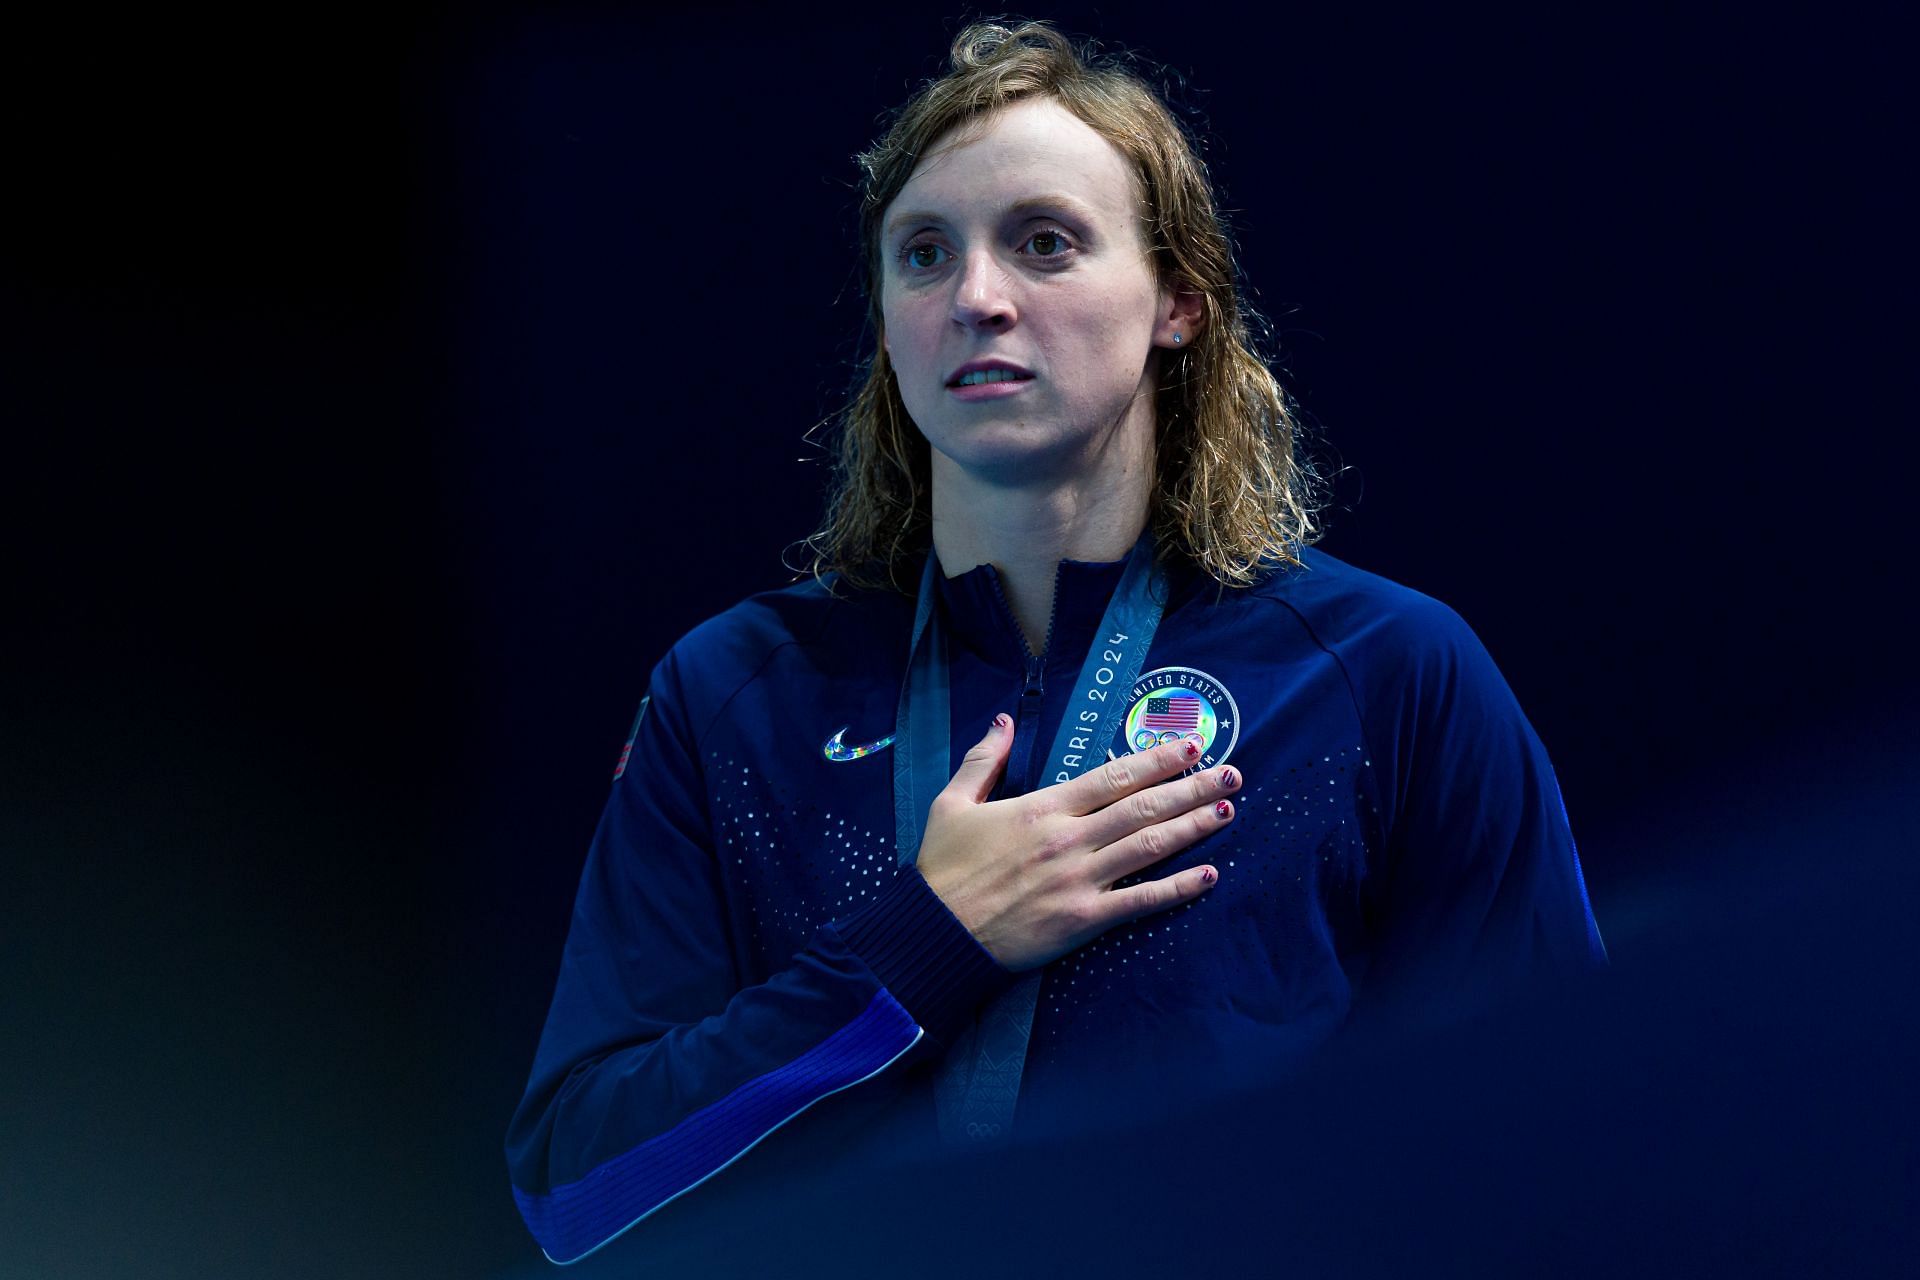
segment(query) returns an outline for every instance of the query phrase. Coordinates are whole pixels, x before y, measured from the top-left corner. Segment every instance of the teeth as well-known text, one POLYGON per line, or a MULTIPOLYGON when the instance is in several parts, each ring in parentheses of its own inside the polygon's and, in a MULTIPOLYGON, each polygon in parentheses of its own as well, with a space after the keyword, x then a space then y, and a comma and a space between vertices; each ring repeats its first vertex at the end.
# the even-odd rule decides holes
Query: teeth
POLYGON ((1018 380, 1021 375, 1005 370, 996 370, 975 371, 965 374, 956 385, 967 386, 1018 380))

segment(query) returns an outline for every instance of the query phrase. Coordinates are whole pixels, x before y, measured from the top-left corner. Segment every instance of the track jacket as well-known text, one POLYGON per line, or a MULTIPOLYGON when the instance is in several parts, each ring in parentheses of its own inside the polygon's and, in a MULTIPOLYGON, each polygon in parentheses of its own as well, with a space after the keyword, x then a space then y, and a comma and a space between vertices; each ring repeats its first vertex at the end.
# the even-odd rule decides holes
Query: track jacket
MULTIPOLYGON (((982 1004, 1013 982, 895 850, 889 736, 907 660, 912 599, 807 583, 753 597, 688 633, 657 666, 585 865, 550 1011, 506 1146, 515 1199, 536 1240, 554 1262, 577 1260, 716 1173, 809 1107, 856 1117, 875 1100, 895 1102, 933 1131, 931 1065, 982 1004)), ((1221 878, 1195 902, 1115 928, 1046 967, 1018 1098, 1017 1129, 1044 1133, 1051 1119, 1082 1113, 1120 1063, 1147 1078, 1195 1079, 1206 1064, 1301 1057, 1361 1008, 1456 989, 1472 981, 1605 964, 1568 823, 1548 757, 1484 648, 1456 613, 1432 599, 1308 548, 1303 564, 1246 589, 1223 589, 1188 565, 1173 566, 1166 610, 1111 751, 1190 733, 1207 745, 1201 768, 1231 760, 1244 776, 1234 823, 1132 879, 1158 878, 1206 862, 1221 878)), ((990 564, 938 582, 950 636, 952 760, 980 740, 997 711, 1016 716, 1015 743, 1000 796, 1032 790, 1122 564, 1061 563, 1046 652, 1031 656, 990 564)))

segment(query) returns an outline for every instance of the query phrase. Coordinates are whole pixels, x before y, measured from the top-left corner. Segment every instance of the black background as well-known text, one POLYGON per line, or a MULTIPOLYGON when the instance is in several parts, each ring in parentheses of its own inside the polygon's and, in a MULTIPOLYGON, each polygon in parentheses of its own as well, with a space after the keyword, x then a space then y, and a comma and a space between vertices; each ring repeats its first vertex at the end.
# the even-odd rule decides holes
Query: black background
MULTIPOLYGON (((532 1057, 586 843, 646 672, 678 634, 746 594, 790 580, 781 551, 813 527, 827 472, 804 434, 840 404, 862 348, 851 156, 914 83, 936 72, 957 17, 938 10, 803 14, 720 4, 669 17, 588 5, 77 13, 17 28, 7 53, 4 327, 6 577, 0 839, 6 871, 0 1272, 25 1276, 508 1275, 543 1267, 509 1200, 500 1142, 532 1057)), ((1111 3, 1048 15, 1171 67, 1243 247, 1243 267, 1335 486, 1325 549, 1453 604, 1484 639, 1554 757, 1619 985, 1541 1033, 1569 1088, 1522 1090, 1554 1123, 1499 1112, 1466 1201, 1444 1137, 1394 1132, 1401 1191, 1363 1215, 1263 1203, 1264 1258, 1337 1275, 1403 1271, 1377 1227, 1431 1230, 1461 1268, 1875 1265, 1911 1236, 1918 1191, 1909 1085, 1914 764, 1908 392, 1891 375, 1912 344, 1910 76, 1892 13, 1360 10, 1249 13, 1111 3), (1530 1207, 1514 1236, 1511 1192, 1545 1183, 1579 1190, 1530 1207)), ((1379 1098, 1422 1096, 1384 1068, 1342 1113, 1382 1129, 1379 1098)), ((1156 1222, 1202 1214, 1198 1185, 1156 1191, 1156 1222)), ((691 1198, 660 1216, 661 1240, 699 1219, 691 1198)), ((1478 1049, 1431 1080, 1485 1081, 1478 1049)), ((1333 1162, 1376 1191, 1379 1165, 1333 1162)))

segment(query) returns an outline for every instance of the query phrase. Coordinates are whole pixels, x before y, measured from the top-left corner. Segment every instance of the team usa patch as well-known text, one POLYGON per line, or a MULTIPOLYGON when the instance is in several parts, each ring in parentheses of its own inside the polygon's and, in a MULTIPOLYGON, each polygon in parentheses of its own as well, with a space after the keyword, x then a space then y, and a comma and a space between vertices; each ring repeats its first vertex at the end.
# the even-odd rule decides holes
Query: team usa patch
POLYGON ((1234 698, 1218 680, 1196 669, 1176 666, 1159 668, 1142 674, 1134 683, 1129 695, 1127 715, 1109 751, 1114 756, 1140 751, 1183 738, 1197 743, 1203 755, 1196 768, 1209 768, 1226 760, 1237 741, 1239 715, 1234 698))

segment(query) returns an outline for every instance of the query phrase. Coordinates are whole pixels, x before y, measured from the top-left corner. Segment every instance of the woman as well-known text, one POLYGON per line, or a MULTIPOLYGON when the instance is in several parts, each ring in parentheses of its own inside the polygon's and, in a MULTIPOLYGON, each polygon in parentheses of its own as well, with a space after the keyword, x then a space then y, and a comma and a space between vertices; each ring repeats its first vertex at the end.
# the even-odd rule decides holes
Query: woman
POLYGON ((1363 1008, 1415 1003, 1603 955, 1547 757, 1480 644, 1445 606, 1314 551, 1310 495, 1280 388, 1250 349, 1227 244, 1201 164, 1154 93, 1120 66, 1087 62, 1048 26, 972 26, 955 40, 951 72, 916 94, 866 156, 863 223, 876 351, 843 427, 840 483, 808 583, 749 600, 692 632, 656 668, 585 869, 553 1005, 508 1146, 517 1200, 553 1260, 579 1258, 729 1164, 806 1108, 894 1107, 956 1144, 997 1143, 1055 1128, 1121 1060, 1154 1071, 1298 1058, 1363 1008))

